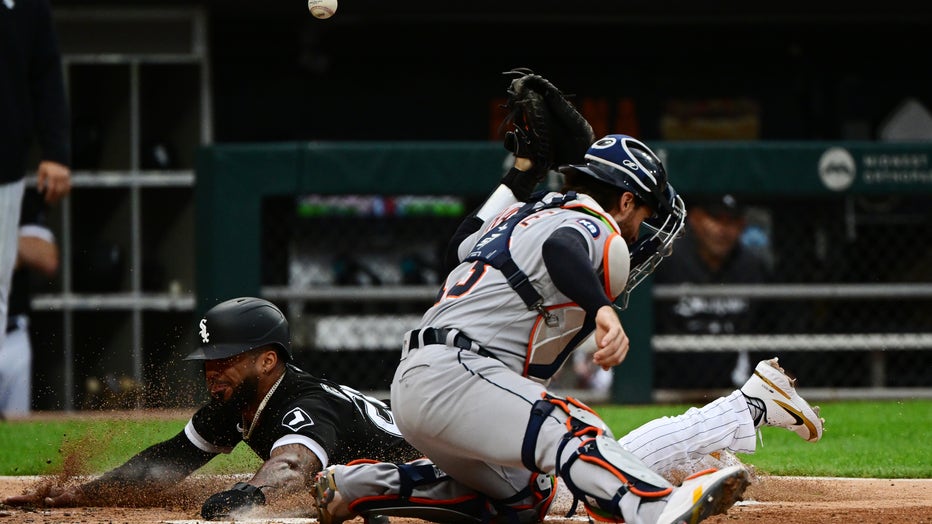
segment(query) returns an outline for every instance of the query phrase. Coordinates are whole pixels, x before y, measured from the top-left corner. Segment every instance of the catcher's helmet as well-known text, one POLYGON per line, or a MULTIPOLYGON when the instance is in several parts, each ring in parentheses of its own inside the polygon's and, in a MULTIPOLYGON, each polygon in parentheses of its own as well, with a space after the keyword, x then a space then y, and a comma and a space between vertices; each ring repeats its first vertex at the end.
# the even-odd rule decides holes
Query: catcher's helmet
POLYGON ((269 301, 252 297, 241 297, 225 301, 209 309, 199 324, 200 347, 185 358, 185 360, 210 360, 223 359, 261 347, 269 345, 276 346, 281 349, 280 353, 288 360, 292 360, 289 327, 287 320, 279 308, 269 301))
POLYGON ((631 260, 629 276, 626 291, 620 299, 622 308, 626 307, 628 294, 657 267, 663 258, 672 252, 672 244, 683 230, 686 214, 684 202, 669 183, 667 173, 659 157, 642 142, 628 135, 614 134, 604 137, 592 144, 585 155, 586 164, 574 164, 561 167, 560 172, 580 172, 634 195, 654 210, 654 215, 642 224, 644 232, 630 248, 631 260))
POLYGON ((635 195, 659 214, 672 213, 673 192, 668 183, 668 176, 660 159, 642 142, 627 135, 616 134, 605 136, 591 145, 585 155, 586 164, 574 164, 561 167, 560 172, 578 171, 635 195))

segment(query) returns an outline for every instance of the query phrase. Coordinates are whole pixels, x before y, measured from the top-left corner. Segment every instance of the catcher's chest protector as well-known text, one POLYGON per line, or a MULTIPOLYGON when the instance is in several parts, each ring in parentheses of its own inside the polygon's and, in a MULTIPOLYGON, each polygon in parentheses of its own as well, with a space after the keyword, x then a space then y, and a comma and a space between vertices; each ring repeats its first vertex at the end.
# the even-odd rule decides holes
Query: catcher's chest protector
MULTIPOLYGON (((517 266, 511 254, 509 247, 515 227, 533 214, 547 209, 564 208, 600 217, 600 213, 585 206, 573 191, 547 202, 539 201, 531 202, 517 209, 505 219, 482 236, 464 260, 489 265, 501 271, 511 286, 530 310, 537 310, 538 317, 531 331, 527 345, 523 375, 540 379, 548 379, 557 372, 571 353, 585 340, 592 328, 591 320, 587 329, 583 329, 586 325, 586 312, 574 303, 544 305, 543 299, 522 269, 517 266)), ((606 292, 611 298, 619 294, 627 278, 628 258, 627 246, 613 226, 609 226, 612 231, 606 240, 605 269, 603 273, 606 292)))

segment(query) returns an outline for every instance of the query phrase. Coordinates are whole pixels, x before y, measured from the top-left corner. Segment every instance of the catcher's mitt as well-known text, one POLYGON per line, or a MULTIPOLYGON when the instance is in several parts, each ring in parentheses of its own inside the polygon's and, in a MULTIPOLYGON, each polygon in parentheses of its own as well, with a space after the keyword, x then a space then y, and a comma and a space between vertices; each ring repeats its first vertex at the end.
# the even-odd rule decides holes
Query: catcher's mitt
POLYGON ((551 82, 527 69, 520 68, 504 73, 508 75, 519 75, 511 83, 507 91, 508 97, 506 107, 509 112, 503 123, 503 127, 513 125, 513 129, 505 134, 505 148, 518 156, 528 158, 534 163, 534 168, 541 176, 556 166, 582 162, 586 151, 595 140, 591 126, 570 101, 551 82))

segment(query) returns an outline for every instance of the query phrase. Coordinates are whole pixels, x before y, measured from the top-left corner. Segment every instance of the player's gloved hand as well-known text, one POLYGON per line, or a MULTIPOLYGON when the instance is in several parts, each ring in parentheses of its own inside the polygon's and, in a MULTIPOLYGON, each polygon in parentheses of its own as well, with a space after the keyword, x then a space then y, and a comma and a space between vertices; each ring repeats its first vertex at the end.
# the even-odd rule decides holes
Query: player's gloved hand
POLYGON ((19 507, 73 507, 84 505, 87 501, 82 490, 78 487, 66 490, 62 488, 53 486, 46 489, 42 489, 28 494, 12 496, 0 499, 0 503, 10 506, 19 507))
POLYGON ((234 485, 232 489, 215 494, 209 497, 202 506, 201 514, 204 519, 215 520, 229 516, 232 512, 251 508, 258 505, 264 505, 266 501, 265 497, 260 488, 244 482, 239 482, 234 485))

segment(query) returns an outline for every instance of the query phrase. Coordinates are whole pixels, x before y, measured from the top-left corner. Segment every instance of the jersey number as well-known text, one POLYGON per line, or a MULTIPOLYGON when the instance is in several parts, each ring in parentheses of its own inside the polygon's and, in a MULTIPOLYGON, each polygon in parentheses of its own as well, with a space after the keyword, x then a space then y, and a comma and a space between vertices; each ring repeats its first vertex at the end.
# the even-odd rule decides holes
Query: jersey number
POLYGON ((340 390, 353 401, 358 411, 362 414, 383 431, 397 437, 402 437, 401 433, 394 421, 393 415, 385 403, 373 397, 365 395, 355 389, 341 385, 340 390))
POLYGON ((489 266, 483 262, 477 261, 472 267, 466 277, 458 282, 443 293, 440 299, 447 298, 457 298, 469 292, 488 271, 489 266))

